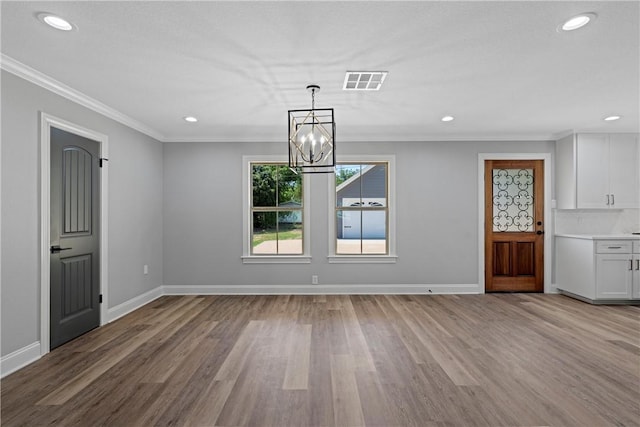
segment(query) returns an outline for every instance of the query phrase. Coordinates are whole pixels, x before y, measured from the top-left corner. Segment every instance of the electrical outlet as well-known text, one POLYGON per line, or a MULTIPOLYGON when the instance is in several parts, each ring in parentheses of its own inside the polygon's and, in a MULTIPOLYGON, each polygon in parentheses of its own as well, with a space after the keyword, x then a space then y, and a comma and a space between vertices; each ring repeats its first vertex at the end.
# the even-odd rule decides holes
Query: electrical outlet
POLYGON ((312 275, 311 279, 311 283, 314 285, 317 285, 318 283, 318 275, 312 275))
POLYGON ((150 272, 149 271, 148 265, 145 264, 143 267, 143 274, 146 275, 150 272))

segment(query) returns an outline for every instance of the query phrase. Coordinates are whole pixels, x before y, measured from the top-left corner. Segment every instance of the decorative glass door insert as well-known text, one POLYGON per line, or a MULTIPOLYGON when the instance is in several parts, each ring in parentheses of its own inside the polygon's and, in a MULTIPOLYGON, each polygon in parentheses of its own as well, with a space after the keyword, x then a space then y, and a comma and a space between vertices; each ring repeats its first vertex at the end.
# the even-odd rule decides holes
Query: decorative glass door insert
POLYGON ((532 232, 534 227, 534 176, 533 169, 493 169, 492 173, 493 179, 493 232, 532 232))

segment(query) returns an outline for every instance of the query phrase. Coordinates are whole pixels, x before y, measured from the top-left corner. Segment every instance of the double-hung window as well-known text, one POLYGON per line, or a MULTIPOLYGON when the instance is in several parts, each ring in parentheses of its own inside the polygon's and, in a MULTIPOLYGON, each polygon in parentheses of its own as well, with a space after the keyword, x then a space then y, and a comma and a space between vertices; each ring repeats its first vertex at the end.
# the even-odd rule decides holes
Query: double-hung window
POLYGON ((299 255, 303 253, 303 212, 302 175, 293 173, 286 165, 276 164, 252 163, 251 168, 252 185, 251 212, 252 227, 251 246, 253 255, 265 255, 286 254, 299 255))
POLYGON ((293 172, 284 162, 245 158, 245 189, 246 214, 245 219, 246 228, 243 260, 247 262, 281 262, 289 260, 293 262, 309 262, 302 257, 309 255, 305 229, 305 203, 304 176, 293 172))
POLYGON ((332 218, 334 234, 332 245, 334 249, 334 261, 340 258, 343 262, 351 257, 354 262, 361 262, 367 258, 387 258, 386 262, 393 262, 395 249, 393 238, 395 230, 393 219, 391 187, 392 159, 376 160, 346 161, 337 162, 335 180, 332 191, 333 207, 332 218))

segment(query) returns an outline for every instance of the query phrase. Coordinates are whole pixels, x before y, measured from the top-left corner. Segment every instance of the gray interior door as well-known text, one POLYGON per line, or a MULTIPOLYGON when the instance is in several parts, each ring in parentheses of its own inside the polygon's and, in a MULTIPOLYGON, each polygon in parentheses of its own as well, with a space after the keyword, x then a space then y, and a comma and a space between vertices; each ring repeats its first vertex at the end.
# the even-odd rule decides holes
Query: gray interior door
POLYGON ((52 127, 50 136, 51 146, 51 206, 50 295, 50 349, 54 348, 100 325, 99 239, 99 143, 95 141, 52 127))

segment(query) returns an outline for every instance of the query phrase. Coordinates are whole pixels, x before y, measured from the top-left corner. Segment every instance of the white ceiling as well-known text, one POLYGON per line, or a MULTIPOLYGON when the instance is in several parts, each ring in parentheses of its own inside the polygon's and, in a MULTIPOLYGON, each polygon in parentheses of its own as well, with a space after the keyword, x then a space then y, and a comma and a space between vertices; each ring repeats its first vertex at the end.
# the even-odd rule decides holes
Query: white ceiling
POLYGON ((484 1, 458 2, 416 1, 412 2, 322 1, 275 2, 109 1, 75 1, 61 2, 3 1, 1 7, 1 49, 4 56, 34 69, 114 109, 163 141, 286 141, 288 109, 310 107, 306 84, 315 83, 323 87, 316 97, 316 107, 335 107, 338 141, 414 141, 440 139, 546 139, 573 129, 581 131, 639 131, 640 99, 640 2, 484 1), (380 70, 390 72, 381 90, 366 93, 341 90, 346 70, 380 70), (555 30, 565 19, 582 12, 595 12, 599 16, 592 25, 563 34, 555 30), (63 32, 47 27, 35 17, 41 11, 56 13, 77 25, 77 31, 63 32), (624 117, 616 122, 604 122, 602 118, 615 113, 624 117), (188 114, 199 118, 198 124, 188 124, 181 119, 188 114), (451 114, 457 119, 443 124, 440 117, 451 114))

